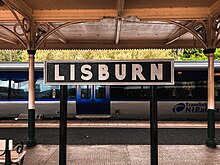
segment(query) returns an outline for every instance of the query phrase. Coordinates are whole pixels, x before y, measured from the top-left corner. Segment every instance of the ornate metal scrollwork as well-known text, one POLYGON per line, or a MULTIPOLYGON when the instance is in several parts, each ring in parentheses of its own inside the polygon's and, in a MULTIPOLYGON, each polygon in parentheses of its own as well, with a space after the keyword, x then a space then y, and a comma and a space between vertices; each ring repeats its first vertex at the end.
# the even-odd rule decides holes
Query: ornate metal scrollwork
POLYGON ((198 34, 202 36, 202 35, 206 33, 207 27, 206 29, 206 25, 204 21, 196 21, 193 25, 193 30, 198 34))
POLYGON ((23 18, 22 20, 22 24, 25 32, 28 33, 30 32, 30 23, 26 20, 28 19, 23 18))
POLYGON ((215 20, 214 18, 213 29, 217 32, 219 32, 220 30, 220 18, 216 18, 215 20))
POLYGON ((17 22, 14 26, 14 31, 17 35, 22 36, 26 34, 24 33, 29 33, 30 31, 30 24, 27 19, 23 18, 21 22, 19 23, 17 22), (20 33, 19 31, 20 29, 20 33))
POLYGON ((42 37, 50 30, 50 26, 46 23, 43 22, 36 25, 36 42, 38 42, 38 40, 42 37))
POLYGON ((218 47, 220 43, 220 38, 219 40, 220 32, 220 13, 218 16, 214 17, 213 25, 213 29, 215 32, 215 42, 214 40, 215 44, 215 47, 218 47))
POLYGON ((24 148, 24 146, 22 140, 21 142, 14 145, 13 148, 18 154, 22 153, 24 148))

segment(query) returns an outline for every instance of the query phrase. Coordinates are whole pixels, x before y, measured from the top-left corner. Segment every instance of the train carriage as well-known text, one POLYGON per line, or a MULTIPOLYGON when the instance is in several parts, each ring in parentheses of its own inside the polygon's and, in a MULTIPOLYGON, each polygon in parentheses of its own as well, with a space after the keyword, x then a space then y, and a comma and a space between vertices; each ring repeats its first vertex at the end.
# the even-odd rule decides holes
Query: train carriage
MULTIPOLYGON (((98 85, 94 85, 68 86, 68 118, 108 118, 110 117, 116 119, 124 118, 131 119, 149 119, 150 114, 150 86, 136 85, 105 86, 96 84, 98 85)), ((175 61, 174 65, 175 69, 175 85, 169 86, 157 86, 158 104, 158 116, 159 120, 206 120, 207 104, 207 69, 208 63, 205 61, 175 61)), ((27 116, 28 92, 28 63, 0 63, 0 118, 6 118, 10 117, 15 118, 21 118, 27 116)), ((35 63, 35 86, 36 108, 36 118, 54 118, 59 116, 59 110, 60 90, 59 86, 52 86, 43 84, 43 63, 35 63)), ((215 60, 215 90, 216 112, 216 119, 220 121, 220 62, 215 60)))

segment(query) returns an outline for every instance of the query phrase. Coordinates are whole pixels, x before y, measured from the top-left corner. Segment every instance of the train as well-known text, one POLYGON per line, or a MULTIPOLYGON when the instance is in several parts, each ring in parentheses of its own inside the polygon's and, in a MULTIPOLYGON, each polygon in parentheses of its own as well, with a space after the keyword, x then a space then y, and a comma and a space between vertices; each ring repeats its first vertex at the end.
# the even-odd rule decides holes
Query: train
MULTIPOLYGON (((78 119, 90 118, 133 119, 150 119, 150 86, 140 85, 68 85, 68 97, 67 114, 68 118, 78 119)), ((158 118, 160 120, 207 120, 207 80, 208 74, 207 69, 208 65, 208 61, 174 61, 174 73, 175 85, 157 86, 157 96, 158 118)), ((28 63, 0 62, 0 118, 2 119, 6 118, 23 119, 27 118, 28 106, 28 63)), ((35 115, 37 119, 54 119, 59 118, 60 108, 60 86, 54 85, 45 85, 43 79, 43 75, 44 63, 35 63, 35 96, 36 100, 35 115)), ((216 120, 220 120, 220 61, 215 61, 215 108, 216 120)))

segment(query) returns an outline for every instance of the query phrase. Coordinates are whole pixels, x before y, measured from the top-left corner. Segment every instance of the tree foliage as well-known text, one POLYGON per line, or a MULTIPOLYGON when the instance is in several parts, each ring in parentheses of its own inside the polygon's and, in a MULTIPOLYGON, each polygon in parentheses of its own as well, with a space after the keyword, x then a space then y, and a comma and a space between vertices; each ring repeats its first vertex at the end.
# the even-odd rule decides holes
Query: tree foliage
MULTIPOLYGON (((132 49, 134 50, 59 50, 61 51, 53 50, 40 50, 36 52, 35 59, 36 61, 53 60, 107 60, 136 59, 142 59, 163 58, 172 58, 172 51, 170 50, 136 50, 132 49)), ((26 61, 28 60, 28 56, 25 51, 24 53, 23 51, 22 57, 22 61, 26 61)))
MULTIPOLYGON (((171 49, 163 50, 165 49, 160 50, 152 49, 132 49, 128 50, 38 50, 35 56, 35 61, 40 62, 44 61, 45 60, 112 60, 135 59, 153 59, 158 58, 162 59, 167 58, 173 58, 176 60, 207 60, 207 58, 203 53, 203 49, 171 49)), ((0 61, 6 61, 11 62, 15 61, 22 62, 27 62, 28 60, 28 56, 27 51, 21 50, 4 50, 0 51, 0 61)), ((216 49, 215 56, 215 60, 220 60, 220 49, 216 49)))
POLYGON ((220 60, 220 49, 216 49, 215 54, 215 58, 216 60, 220 60))
POLYGON ((0 61, 10 62, 21 61, 22 61, 22 55, 23 51, 21 50, 1 50, 0 53, 0 61))
MULTIPOLYGON (((176 60, 206 60, 209 58, 203 53, 203 49, 180 49, 182 50, 175 49, 174 51, 173 49, 173 53, 176 55, 174 55, 176 60)), ((214 56, 215 56, 215 60, 220 60, 220 49, 216 49, 214 56)))
POLYGON ((177 49, 178 52, 174 52, 175 56, 175 59, 178 60, 206 60, 208 59, 206 55, 205 56, 202 49, 183 49, 179 50, 177 49))

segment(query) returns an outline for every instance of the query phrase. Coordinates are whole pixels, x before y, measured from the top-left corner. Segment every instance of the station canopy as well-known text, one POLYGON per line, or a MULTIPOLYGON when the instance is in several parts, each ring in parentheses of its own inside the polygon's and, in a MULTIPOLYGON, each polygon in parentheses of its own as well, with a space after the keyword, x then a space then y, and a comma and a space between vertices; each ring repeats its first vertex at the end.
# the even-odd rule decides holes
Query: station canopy
POLYGON ((220 46, 219 42, 220 0, 0 0, 0 49, 93 49, 112 49, 155 48, 216 48, 220 46))

